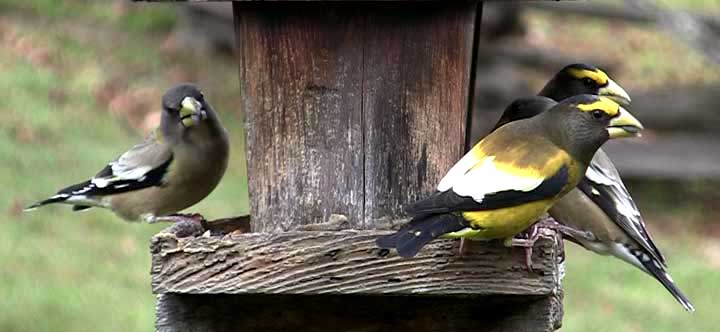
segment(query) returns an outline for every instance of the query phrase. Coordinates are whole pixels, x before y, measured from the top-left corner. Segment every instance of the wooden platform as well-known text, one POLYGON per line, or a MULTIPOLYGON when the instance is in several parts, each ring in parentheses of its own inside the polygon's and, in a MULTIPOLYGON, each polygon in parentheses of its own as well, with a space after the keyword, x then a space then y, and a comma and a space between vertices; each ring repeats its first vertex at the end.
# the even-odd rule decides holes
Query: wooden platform
POLYGON ((152 240, 152 288, 158 296, 157 331, 223 331, 267 328, 273 331, 295 331, 301 325, 303 331, 327 331, 330 325, 345 331, 380 331, 379 327, 392 325, 396 331, 551 331, 559 327, 562 318, 561 289, 563 247, 559 235, 548 229, 541 229, 541 238, 536 244, 533 257, 533 273, 525 270, 523 249, 505 247, 499 242, 472 242, 469 252, 462 257, 458 255, 458 240, 436 240, 426 247, 414 259, 403 259, 393 252, 375 247, 374 238, 388 231, 318 231, 236 234, 179 238, 172 232, 160 232, 152 240))

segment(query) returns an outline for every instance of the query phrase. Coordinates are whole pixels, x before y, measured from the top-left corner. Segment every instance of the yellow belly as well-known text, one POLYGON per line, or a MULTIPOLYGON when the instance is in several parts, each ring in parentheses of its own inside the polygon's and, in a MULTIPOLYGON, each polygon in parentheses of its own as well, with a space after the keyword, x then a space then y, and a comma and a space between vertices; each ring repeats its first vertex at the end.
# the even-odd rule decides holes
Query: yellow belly
POLYGON ((442 237, 451 238, 458 238, 462 237, 477 240, 504 239, 515 235, 525 230, 548 210, 552 204, 552 200, 542 200, 523 204, 518 206, 491 210, 481 211, 463 212, 462 216, 470 223, 471 227, 457 232, 447 233, 442 237))

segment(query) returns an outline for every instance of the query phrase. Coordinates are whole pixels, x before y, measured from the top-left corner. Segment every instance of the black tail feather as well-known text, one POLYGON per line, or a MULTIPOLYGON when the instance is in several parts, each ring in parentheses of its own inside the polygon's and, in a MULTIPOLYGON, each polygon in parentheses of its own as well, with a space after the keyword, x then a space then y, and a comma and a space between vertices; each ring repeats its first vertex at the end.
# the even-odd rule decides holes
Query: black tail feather
POLYGON ((391 234, 380 236, 376 239, 376 245, 381 248, 388 249, 395 248, 396 246, 398 236, 399 237, 400 233, 399 231, 392 234, 391 234))
POLYGON ((32 210, 41 206, 49 204, 62 202, 66 200, 71 196, 67 195, 63 195, 59 194, 53 196, 49 198, 38 202, 29 206, 24 209, 26 211, 32 210))
POLYGON ((75 212, 86 210, 91 208, 91 206, 83 205, 76 205, 72 207, 72 211, 76 211, 75 212))
POLYGON ((436 192, 430 196, 422 200, 413 203, 405 207, 405 212, 411 216, 420 219, 433 215, 437 215, 454 211, 461 211, 478 209, 479 204, 472 197, 460 196, 451 190, 443 192, 436 192))
MULTIPOLYGON (((54 203, 58 203, 63 202, 67 200, 79 191, 92 185, 90 180, 88 180, 83 182, 72 185, 59 190, 56 194, 49 198, 36 203, 29 206, 24 209, 26 211, 32 210, 41 206, 54 203)), ((78 211, 90 208, 89 206, 74 206, 72 211, 78 211)))
POLYGON ((395 248, 400 256, 405 257, 412 257, 416 255, 422 247, 432 240, 444 234, 461 230, 468 227, 465 221, 461 216, 450 214, 440 214, 412 220, 395 233, 379 237, 376 241, 377 245, 382 248, 395 248))
POLYGON ((666 268, 661 267, 659 263, 652 259, 642 263, 643 265, 650 274, 657 279, 688 312, 694 312, 695 310, 694 306, 690 301, 682 292, 677 286, 672 279, 665 269, 666 268))

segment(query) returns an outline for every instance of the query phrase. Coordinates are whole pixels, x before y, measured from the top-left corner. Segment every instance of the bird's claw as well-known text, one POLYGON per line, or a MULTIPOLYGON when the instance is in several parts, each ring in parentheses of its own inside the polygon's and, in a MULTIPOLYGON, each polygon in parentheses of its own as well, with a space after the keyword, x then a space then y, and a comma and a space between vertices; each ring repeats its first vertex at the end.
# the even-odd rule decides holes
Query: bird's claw
POLYGON ((460 242, 458 252, 459 256, 462 257, 465 255, 467 248, 467 241, 469 241, 465 238, 460 238, 460 242))
POLYGON ((178 216, 182 218, 191 219, 194 221, 199 222, 201 223, 206 221, 206 219, 201 214, 197 213, 188 213, 186 214, 174 214, 174 216, 178 216))
POLYGON ((598 240, 592 232, 585 231, 573 228, 562 224, 552 219, 545 219, 537 223, 549 228, 559 232, 564 235, 569 236, 576 239, 582 239, 592 242, 598 240))
POLYGON ((196 222, 202 224, 206 223, 206 219, 202 215, 198 213, 179 213, 175 214, 171 214, 169 215, 156 217, 149 221, 149 223, 164 222, 170 222, 174 223, 183 222, 196 222))
POLYGON ((518 247, 523 247, 525 252, 525 266, 529 272, 533 272, 532 263, 532 258, 533 248, 535 243, 539 238, 539 230, 535 223, 523 233, 517 235, 526 237, 524 238, 518 238, 514 237, 509 240, 509 246, 518 247))
POLYGON ((170 228, 170 233, 174 234, 179 238, 191 236, 196 236, 201 234, 208 230, 208 224, 204 217, 197 213, 191 213, 189 214, 174 214, 153 218, 151 222, 170 222, 174 224, 170 228))

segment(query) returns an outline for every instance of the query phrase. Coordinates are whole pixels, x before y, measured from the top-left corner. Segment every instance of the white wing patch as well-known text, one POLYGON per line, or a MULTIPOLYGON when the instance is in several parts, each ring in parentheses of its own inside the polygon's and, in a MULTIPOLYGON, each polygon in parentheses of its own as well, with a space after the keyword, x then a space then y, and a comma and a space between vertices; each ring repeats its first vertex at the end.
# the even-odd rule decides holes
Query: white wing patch
POLYGON ((437 188, 438 191, 443 192, 448 190, 464 176, 473 166, 479 162, 473 155, 472 150, 469 152, 455 164, 441 180, 437 188))
POLYGON ((148 172, 152 170, 152 166, 144 166, 132 168, 126 168, 119 165, 114 165, 112 166, 114 176, 121 179, 133 180, 137 180, 145 176, 148 172))
POLYGON ((91 178, 91 183, 95 185, 98 188, 104 188, 108 186, 108 184, 115 178, 93 178, 92 180, 91 178))
MULTIPOLYGON (((533 190, 542 184, 544 178, 532 177, 523 177, 513 174, 511 174, 497 168, 495 162, 495 156, 487 156, 473 168, 474 164, 467 167, 465 172, 460 176, 454 173, 452 178, 448 179, 446 183, 442 183, 447 179, 444 178, 439 187, 447 186, 460 196, 471 197, 480 204, 486 195, 510 190, 528 192, 533 190)), ((455 167, 453 167, 446 178, 454 171, 455 167)))
POLYGON ((129 165, 118 162, 114 162, 110 164, 112 171, 112 176, 108 177, 103 177, 95 178, 91 179, 91 183, 100 188, 104 188, 116 181, 125 180, 131 180, 142 181, 145 176, 148 172, 152 170, 152 167, 148 166, 137 167, 133 168, 128 168, 129 165))
MULTIPOLYGON (((604 174, 599 170, 594 167, 588 167, 588 168, 585 175, 593 182, 609 186, 613 186, 616 181, 613 179, 604 174)), ((593 163, 591 166, 595 166, 593 163)))
MULTIPOLYGON (((633 221, 632 227, 637 229, 641 219, 640 213, 627 190, 620 179, 608 175, 596 165, 593 162, 588 168, 585 175, 595 185, 600 184, 612 188, 611 192, 613 195, 612 200, 618 212, 633 221)), ((593 192, 597 191, 594 187, 593 192)))

